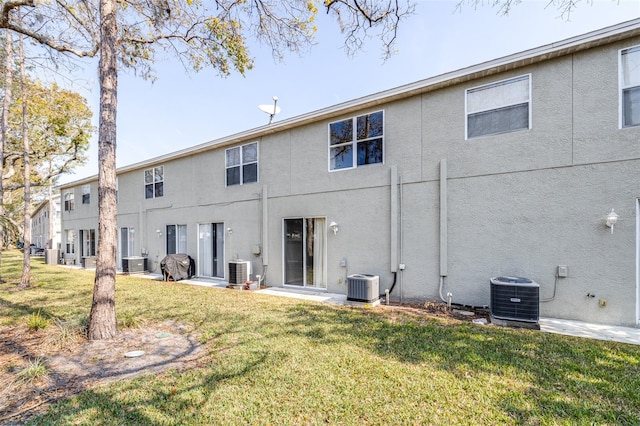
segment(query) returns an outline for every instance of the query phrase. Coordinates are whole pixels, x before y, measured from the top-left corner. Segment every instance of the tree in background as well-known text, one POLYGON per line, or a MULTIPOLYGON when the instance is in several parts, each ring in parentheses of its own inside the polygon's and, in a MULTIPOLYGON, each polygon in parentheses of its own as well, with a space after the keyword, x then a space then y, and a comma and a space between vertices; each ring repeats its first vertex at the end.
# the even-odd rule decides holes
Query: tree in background
POLYGON ((8 0, 3 3, 0 12, 0 27, 20 33, 55 51, 82 57, 93 57, 99 52, 99 67, 100 99, 98 153, 99 171, 98 176, 99 238, 93 298, 88 333, 89 339, 109 339, 117 334, 115 302, 116 252, 117 247, 115 166, 118 65, 131 69, 144 78, 153 78, 153 64, 160 51, 173 54, 189 69, 198 70, 208 66, 224 76, 236 71, 242 74, 253 67, 246 41, 247 37, 255 38, 269 46, 276 57, 282 57, 285 52, 297 52, 311 46, 316 28, 313 23, 320 8, 337 19, 344 35, 347 52, 358 49, 371 32, 381 39, 385 56, 391 54, 400 21, 414 10, 409 0, 326 0, 322 1, 280 0, 154 0, 107 0, 37 3, 33 0, 8 0), (25 10, 21 21, 16 19, 18 10, 25 10))
POLYGON ((85 100, 79 94, 61 89, 55 85, 47 86, 37 81, 33 81, 26 73, 26 62, 22 40, 23 36, 19 35, 18 57, 7 55, 8 60, 4 70, 6 78, 1 86, 9 107, 3 109, 3 117, 7 117, 3 133, 2 156, 3 167, 2 206, 5 216, 14 224, 19 223, 22 216, 23 256, 23 266, 21 282, 18 288, 23 289, 30 286, 30 252, 31 234, 30 221, 32 188, 37 199, 43 199, 45 192, 48 196, 55 179, 61 174, 69 172, 76 166, 85 163, 92 129, 91 122, 92 113, 85 100), (20 76, 19 81, 6 77, 14 75, 14 61, 20 76), (19 93, 21 97, 11 98, 10 93, 19 93))

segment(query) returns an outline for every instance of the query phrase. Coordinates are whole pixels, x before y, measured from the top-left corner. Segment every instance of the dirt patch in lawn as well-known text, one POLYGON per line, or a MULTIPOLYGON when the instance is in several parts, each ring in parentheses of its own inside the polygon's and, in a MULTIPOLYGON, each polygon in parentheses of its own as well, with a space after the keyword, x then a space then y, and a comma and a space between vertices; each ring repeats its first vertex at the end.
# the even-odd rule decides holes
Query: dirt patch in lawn
POLYGON ((21 425, 33 416, 44 412, 52 402, 71 396, 103 383, 131 378, 143 374, 157 373, 170 369, 182 369, 195 366, 204 355, 203 349, 195 335, 183 325, 170 321, 160 324, 142 328, 125 329, 117 338, 101 341, 88 341, 78 336, 59 336, 53 326, 37 331, 30 331, 24 326, 6 327, 0 328, 0 424, 21 425), (37 374, 39 366, 43 366, 46 374, 37 374), (143 355, 134 357, 136 351, 144 351, 143 355), (29 371, 33 371, 34 375, 24 375, 29 371))

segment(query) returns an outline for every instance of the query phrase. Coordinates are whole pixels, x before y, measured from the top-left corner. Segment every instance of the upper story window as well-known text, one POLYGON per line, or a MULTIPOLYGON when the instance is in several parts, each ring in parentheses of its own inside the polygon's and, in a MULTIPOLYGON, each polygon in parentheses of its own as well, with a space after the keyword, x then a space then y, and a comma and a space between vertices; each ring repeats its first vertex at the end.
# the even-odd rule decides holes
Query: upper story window
POLYGON ((82 204, 90 204, 90 185, 84 185, 82 188, 83 192, 82 197, 82 204))
POLYGON ((258 144, 256 142, 228 149, 226 151, 226 186, 236 185, 240 185, 248 183, 253 183, 258 181, 258 144))
POLYGON ((383 141, 384 135, 384 115, 382 110, 373 113, 335 122, 329 124, 329 170, 348 169, 370 164, 383 163, 384 145, 383 141))
POLYGON ((522 76, 466 90, 466 139, 487 135, 496 134, 531 128, 531 75, 522 76))
POLYGON ((640 46, 635 46, 621 51, 620 64, 621 112, 621 121, 622 127, 640 126, 640 46))
POLYGON ((162 197, 163 195, 164 175, 163 170, 163 166, 158 166, 153 168, 147 169, 144 171, 145 187, 145 197, 146 199, 162 197))
POLYGON ((64 210, 67 211, 73 211, 75 206, 74 203, 74 193, 72 192, 66 192, 64 195, 64 210))

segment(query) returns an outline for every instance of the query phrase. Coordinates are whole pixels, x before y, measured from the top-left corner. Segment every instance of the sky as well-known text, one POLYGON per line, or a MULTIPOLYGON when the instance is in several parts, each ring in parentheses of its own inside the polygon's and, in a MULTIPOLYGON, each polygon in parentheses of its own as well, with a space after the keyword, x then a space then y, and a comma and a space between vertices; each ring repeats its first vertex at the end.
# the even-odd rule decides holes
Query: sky
MULTIPOLYGON (((236 74, 224 79, 211 69, 189 74, 175 59, 155 63, 157 79, 153 84, 129 73, 120 73, 119 80, 117 130, 117 168, 266 125, 270 117, 258 109, 258 104, 273 104, 272 96, 277 96, 281 112, 275 116, 274 121, 290 118, 361 97, 558 41, 640 17, 640 0, 581 0, 570 16, 564 16, 547 0, 523 0, 506 15, 490 5, 494 0, 479 1, 481 6, 456 8, 458 1, 433 1, 417 0, 415 14, 401 23, 394 56, 384 61, 381 44, 377 39, 368 40, 363 49, 353 57, 348 57, 342 49, 343 39, 337 24, 321 12, 317 24, 316 44, 305 55, 289 54, 282 63, 273 60, 270 50, 251 41, 249 47, 256 66, 244 76, 236 74)), ((67 80, 58 83, 85 95, 94 113, 94 124, 97 129, 99 88, 95 63, 87 63, 86 67, 75 75, 77 82, 71 85, 67 80)), ((60 184, 98 175, 97 132, 91 140, 88 163, 61 179, 60 184)))

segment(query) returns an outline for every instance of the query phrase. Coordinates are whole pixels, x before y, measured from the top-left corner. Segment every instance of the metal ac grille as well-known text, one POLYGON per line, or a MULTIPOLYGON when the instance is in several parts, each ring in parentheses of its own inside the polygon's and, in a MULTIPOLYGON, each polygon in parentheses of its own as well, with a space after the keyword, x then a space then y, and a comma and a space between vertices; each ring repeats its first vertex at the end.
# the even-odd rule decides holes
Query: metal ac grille
POLYGON ((244 284, 249 280, 248 271, 248 262, 229 262, 229 284, 244 284))
POLYGON ((494 283, 492 280, 491 287, 491 315, 496 318, 508 320, 531 322, 537 322, 539 319, 539 285, 520 285, 516 283, 510 284, 494 283))
POLYGON ((379 297, 379 277, 375 275, 359 274, 354 274, 347 277, 348 286, 347 293, 347 300, 353 301, 370 302, 376 301, 379 297))

